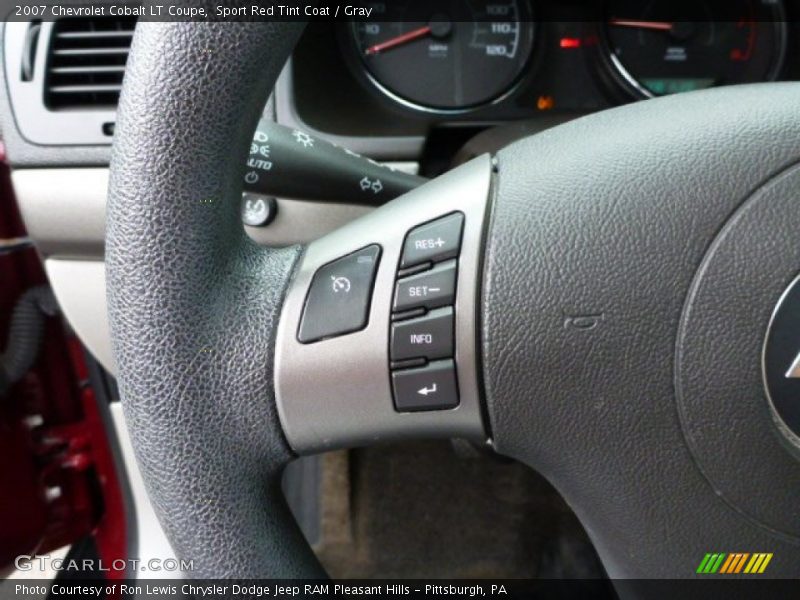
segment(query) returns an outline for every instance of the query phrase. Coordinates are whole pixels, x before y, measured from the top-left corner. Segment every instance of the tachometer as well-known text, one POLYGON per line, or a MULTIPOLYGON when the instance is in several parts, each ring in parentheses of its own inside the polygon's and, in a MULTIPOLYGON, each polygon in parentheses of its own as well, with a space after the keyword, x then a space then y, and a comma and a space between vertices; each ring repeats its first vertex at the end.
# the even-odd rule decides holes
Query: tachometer
POLYGON ((606 32, 610 62, 619 79, 635 93, 644 96, 656 96, 729 84, 765 81, 776 78, 782 60, 785 44, 785 27, 781 3, 777 0, 698 0, 692 11, 692 20, 676 20, 675 0, 611 0, 608 5, 606 32))
POLYGON ((383 91, 401 101, 419 108, 439 110, 463 110, 491 102, 510 90, 523 71, 532 52, 534 33, 530 7, 526 0, 471 0, 455 2, 448 0, 396 0, 392 2, 369 4, 382 21, 356 22, 352 27, 356 47, 369 78, 383 91))

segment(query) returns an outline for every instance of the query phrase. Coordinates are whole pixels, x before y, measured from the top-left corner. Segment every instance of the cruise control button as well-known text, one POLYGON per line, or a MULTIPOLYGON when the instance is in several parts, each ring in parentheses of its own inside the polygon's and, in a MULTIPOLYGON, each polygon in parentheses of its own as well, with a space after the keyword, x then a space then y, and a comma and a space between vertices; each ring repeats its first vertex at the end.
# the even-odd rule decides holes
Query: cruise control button
POLYGON ((435 308, 454 303, 456 276, 456 260, 451 260, 440 264, 428 271, 399 280, 396 285, 393 311, 405 310, 421 306, 428 308, 435 308))
POLYGON ((464 217, 463 213, 455 213, 415 228, 406 236, 400 267, 404 269, 417 264, 430 261, 440 261, 458 256, 461 240, 464 217))
POLYGON ((431 363, 425 367, 392 372, 392 378, 396 410, 401 412, 448 409, 458 406, 459 401, 454 360, 444 360, 431 363))
POLYGON ((303 344, 364 329, 367 323, 373 286, 380 255, 380 246, 372 245, 321 267, 315 274, 309 291, 298 334, 298 340, 303 344))
POLYGON ((420 357, 430 360, 453 357, 453 310, 450 306, 432 311, 426 316, 392 324, 391 343, 390 348, 392 361, 397 361, 420 357))

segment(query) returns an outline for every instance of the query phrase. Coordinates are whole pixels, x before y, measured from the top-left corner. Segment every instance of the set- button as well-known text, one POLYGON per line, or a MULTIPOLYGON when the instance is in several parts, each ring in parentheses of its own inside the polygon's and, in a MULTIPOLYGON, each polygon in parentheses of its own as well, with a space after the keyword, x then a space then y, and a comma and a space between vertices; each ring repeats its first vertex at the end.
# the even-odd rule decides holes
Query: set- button
POLYGON ((455 293, 457 264, 455 260, 450 260, 436 266, 430 270, 398 280, 396 284, 393 310, 397 312, 422 307, 430 309, 453 304, 455 293))
POLYGON ((450 409, 458 406, 457 369, 455 363, 455 305, 458 262, 464 219, 463 213, 452 213, 411 230, 406 236, 400 261, 393 302, 393 320, 390 333, 390 356, 395 407, 400 412, 450 409))

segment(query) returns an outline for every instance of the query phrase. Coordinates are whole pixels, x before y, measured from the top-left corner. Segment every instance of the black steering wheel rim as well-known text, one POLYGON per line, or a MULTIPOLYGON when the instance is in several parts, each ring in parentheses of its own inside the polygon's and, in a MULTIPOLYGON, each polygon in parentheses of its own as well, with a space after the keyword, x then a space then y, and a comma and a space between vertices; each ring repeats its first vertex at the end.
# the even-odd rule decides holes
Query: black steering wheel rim
POLYGON ((300 247, 277 250, 258 247, 244 236, 237 208, 248 143, 267 98, 303 27, 297 23, 147 23, 137 28, 120 103, 112 165, 106 257, 109 309, 124 408, 138 460, 157 513, 178 556, 193 558, 196 577, 315 577, 323 573, 290 514, 280 491, 280 472, 293 455, 284 438, 275 409, 272 372, 275 322, 300 247))
MULTIPOLYGON (((775 84, 665 98, 610 111, 515 144, 497 155, 491 222, 486 235, 481 314, 486 402, 496 449, 542 471, 565 497, 586 526, 610 575, 615 578, 692 577, 705 552, 772 552, 772 575, 797 576, 800 541, 777 489, 760 495, 761 511, 741 501, 748 488, 717 470, 712 477, 695 441, 708 431, 691 411, 708 417, 696 391, 677 408, 674 390, 696 384, 694 366, 686 367, 675 343, 707 348, 716 330, 686 329, 710 260, 718 261, 720 281, 748 259, 731 250, 720 259, 718 234, 739 222, 739 207, 768 212, 781 204, 779 223, 792 224, 791 203, 768 201, 791 193, 800 154, 800 86, 775 84)), ((107 245, 108 301, 122 398, 137 457, 157 513, 179 556, 194 559, 196 577, 320 577, 322 570, 291 517, 279 489, 280 470, 294 457, 275 408, 274 368, 276 324, 302 248, 264 249, 247 240, 239 221, 238 204, 248 142, 268 94, 303 28, 298 23, 147 23, 137 27, 119 109, 109 197, 107 245)), ((748 371, 741 402, 732 409, 742 428, 737 437, 715 430, 702 443, 715 460, 740 439, 756 445, 749 468, 767 455, 773 480, 795 489, 800 477, 795 459, 775 451, 778 438, 765 437, 771 415, 762 406, 761 380, 748 371), (742 434, 753 418, 760 426, 742 434)), ((787 250, 788 231, 781 230, 781 252, 772 252, 764 302, 777 300, 800 258, 787 250)), ((760 305, 755 328, 734 327, 733 343, 749 349, 773 307, 760 305)), ((755 217, 741 238, 756 257, 766 232, 755 217)), ((750 354, 726 354, 728 370, 747 363, 750 354)))

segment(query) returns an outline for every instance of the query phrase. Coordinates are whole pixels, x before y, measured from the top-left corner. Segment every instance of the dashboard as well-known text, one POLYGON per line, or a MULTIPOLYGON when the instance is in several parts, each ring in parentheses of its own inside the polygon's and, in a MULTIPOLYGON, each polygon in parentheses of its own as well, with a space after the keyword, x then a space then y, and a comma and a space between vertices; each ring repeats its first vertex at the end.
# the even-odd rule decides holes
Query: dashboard
POLYGON ((385 21, 311 24, 293 56, 293 103, 300 120, 319 131, 352 136, 426 136, 430 145, 449 137, 456 146, 487 127, 531 120, 549 124, 640 99, 716 86, 800 78, 800 2, 773 0, 701 0, 691 8, 698 21, 676 20, 676 4, 669 0, 610 0, 605 2, 538 0, 472 0, 461 4, 435 0, 425 3, 401 0, 391 3, 369 3, 385 21), (443 137, 438 130, 443 127, 451 131, 443 137))

